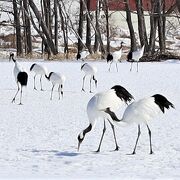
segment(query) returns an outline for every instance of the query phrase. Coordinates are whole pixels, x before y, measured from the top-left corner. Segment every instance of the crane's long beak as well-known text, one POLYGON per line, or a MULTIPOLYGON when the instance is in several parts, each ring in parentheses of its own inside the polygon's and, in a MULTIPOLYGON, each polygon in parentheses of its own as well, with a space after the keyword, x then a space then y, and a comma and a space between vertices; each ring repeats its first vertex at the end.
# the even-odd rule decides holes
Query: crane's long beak
POLYGON ((78 151, 79 151, 81 143, 82 142, 78 142, 78 151))
POLYGON ((97 81, 96 79, 95 83, 96 89, 97 87, 97 81))

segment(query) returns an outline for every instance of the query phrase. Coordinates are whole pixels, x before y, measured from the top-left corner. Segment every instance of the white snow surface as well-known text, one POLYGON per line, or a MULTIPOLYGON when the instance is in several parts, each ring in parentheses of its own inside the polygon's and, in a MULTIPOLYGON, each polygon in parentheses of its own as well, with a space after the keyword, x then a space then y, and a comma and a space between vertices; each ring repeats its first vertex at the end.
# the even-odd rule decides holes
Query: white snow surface
MULTIPOLYGON (((66 81, 64 87, 64 98, 58 101, 58 93, 53 93, 53 100, 50 100, 50 93, 52 86, 50 82, 44 78, 42 82, 45 91, 37 91, 33 90, 33 73, 29 73, 29 77, 28 86, 23 90, 22 105, 17 105, 19 98, 14 105, 11 101, 17 89, 13 74, 14 62, 0 61, 0 167, 0 178, 14 179, 121 179, 180 179, 180 73, 180 65, 179 61, 170 60, 166 62, 156 63, 139 63, 139 73, 134 70, 130 73, 130 62, 119 63, 119 72, 117 73, 114 66, 112 66, 112 72, 107 71, 109 66, 106 62, 89 62, 98 67, 97 77, 98 81, 98 89, 93 88, 94 93, 85 92, 81 92, 83 73, 80 69, 82 63, 74 62, 47 62, 39 60, 30 62, 24 61, 19 62, 28 70, 33 63, 37 62, 47 67, 49 72, 53 71, 61 73, 66 76, 66 81), (157 93, 164 95, 170 101, 174 104, 176 109, 167 110, 165 114, 162 113, 149 123, 152 133, 152 141, 154 154, 149 155, 149 141, 147 129, 145 125, 140 126, 142 132, 137 149, 136 155, 127 155, 133 151, 137 133, 137 125, 135 124, 125 127, 115 127, 118 144, 120 147, 120 151, 114 151, 115 145, 111 128, 107 121, 107 128, 100 153, 94 152, 98 147, 103 128, 103 120, 99 119, 94 129, 86 135, 79 152, 77 150, 78 143, 77 138, 78 134, 89 125, 86 110, 87 103, 95 93, 105 91, 113 86, 118 84, 124 87, 138 100, 142 98, 151 96, 157 93)), ((126 106, 115 112, 121 117, 126 106)), ((88 81, 86 81, 87 90, 89 86, 88 81)))

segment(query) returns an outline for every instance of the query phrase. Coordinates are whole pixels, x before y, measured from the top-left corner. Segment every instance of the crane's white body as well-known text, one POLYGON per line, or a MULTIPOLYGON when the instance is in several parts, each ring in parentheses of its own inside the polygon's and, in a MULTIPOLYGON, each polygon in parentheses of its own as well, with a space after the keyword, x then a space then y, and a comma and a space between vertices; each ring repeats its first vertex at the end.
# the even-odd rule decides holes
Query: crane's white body
POLYGON ((138 60, 139 62, 139 60, 143 55, 144 51, 144 47, 146 46, 143 46, 142 48, 136 51, 132 52, 132 59, 137 62, 138 60))
POLYGON ((34 78, 34 89, 37 90, 37 89, 35 85, 35 80, 37 75, 40 75, 40 80, 41 90, 43 90, 42 85, 42 78, 43 74, 45 77, 48 73, 48 71, 46 67, 38 64, 36 63, 35 63, 31 66, 30 71, 31 71, 35 73, 34 78))
MULTIPOLYGON (((144 52, 145 45, 142 45, 144 46, 140 49, 136 51, 132 52, 132 60, 134 60, 136 63, 137 61, 137 73, 138 71, 138 63, 141 57, 143 56, 144 52)), ((131 63, 131 66, 130 71, 132 71, 132 67, 133 61, 131 63)))
POLYGON ((58 84, 59 85, 63 84, 64 85, 66 78, 65 76, 59 73, 52 72, 52 73, 49 79, 53 85, 54 85, 58 84))
POLYGON ((32 71, 37 75, 47 75, 48 73, 48 71, 46 67, 39 64, 37 64, 35 63, 31 71, 32 71))
POLYGON ((84 72, 86 76, 89 75, 92 76, 95 75, 97 73, 97 67, 94 66, 89 64, 89 63, 86 63, 82 65, 82 68, 81 69, 84 72), (84 65, 84 66, 83 66, 84 65))
POLYGON ((13 71, 16 83, 18 83, 17 76, 18 76, 19 72, 22 72, 26 70, 16 61, 13 63, 15 63, 13 71))
POLYGON ((122 53, 122 48, 118 51, 116 51, 112 53, 113 57, 113 61, 116 63, 121 59, 122 53))
MULTIPOLYGON (((154 97, 146 97, 148 98, 140 99, 142 100, 132 102, 126 109, 123 115, 122 120, 122 121, 127 123, 129 124, 134 123, 134 122, 139 124, 141 123, 145 123, 145 124, 154 118, 157 114, 161 112, 159 107, 158 106, 154 101, 154 97)), ((121 121, 120 122, 121 124, 121 121)))
POLYGON ((63 98, 63 92, 64 84, 66 80, 66 78, 63 74, 52 72, 49 74, 49 77, 46 76, 46 79, 47 77, 52 84, 51 96, 50 99, 52 100, 53 91, 56 84, 58 85, 59 100, 60 98, 60 92, 63 98))
POLYGON ((85 74, 83 78, 83 82, 82 89, 84 92, 84 82, 86 77, 89 76, 90 76, 90 93, 91 91, 91 81, 94 80, 95 80, 95 83, 97 83, 97 79, 96 81, 95 76, 97 72, 97 67, 94 66, 89 64, 90 63, 84 63, 81 67, 81 69, 84 73, 85 74))
POLYGON ((109 107, 112 111, 115 111, 120 108, 123 104, 122 100, 117 96, 114 89, 111 89, 105 92, 98 93, 92 97, 89 101, 87 105, 87 113, 89 121, 89 122, 93 127, 95 124, 97 119, 101 118, 102 121, 105 118, 109 118, 109 117, 106 113, 101 110, 109 107))

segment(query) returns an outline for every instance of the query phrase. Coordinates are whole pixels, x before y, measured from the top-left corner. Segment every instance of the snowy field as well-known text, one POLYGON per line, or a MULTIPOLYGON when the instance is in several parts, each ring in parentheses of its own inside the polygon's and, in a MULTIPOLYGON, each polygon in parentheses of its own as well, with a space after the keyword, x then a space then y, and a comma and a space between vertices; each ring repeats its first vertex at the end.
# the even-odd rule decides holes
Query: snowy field
MULTIPOLYGON (((53 100, 50 100, 51 83, 43 78, 43 84, 45 91, 37 91, 33 90, 33 74, 29 74, 29 80, 27 88, 25 88, 22 101, 23 105, 12 104, 11 101, 16 91, 16 86, 13 74, 14 63, 6 61, 0 62, 0 178, 18 178, 25 179, 29 178, 44 179, 145 179, 180 179, 180 74, 180 61, 166 61, 168 62, 154 63, 140 63, 138 74, 134 66, 133 72, 129 71, 130 67, 130 63, 118 63, 119 70, 118 74, 113 63, 112 67, 112 71, 108 72, 109 65, 104 62, 91 62, 99 68, 97 73, 98 85, 98 89, 93 89, 94 93, 85 92, 81 92, 82 79, 83 74, 80 70, 81 63, 73 62, 39 62, 47 67, 49 71, 62 72, 66 77, 64 98, 59 101, 57 91, 54 93, 53 100), (137 149, 137 154, 132 156, 127 154, 132 152, 137 135, 137 124, 126 127, 116 127, 116 133, 120 150, 116 152, 113 151, 115 147, 111 127, 107 123, 107 129, 100 153, 96 153, 102 132, 103 126, 103 121, 99 120, 94 128, 85 138, 78 153, 77 148, 77 136, 88 124, 88 120, 86 112, 86 106, 89 100, 95 93, 108 89, 117 84, 123 86, 134 96, 136 100, 159 93, 164 95, 175 105, 176 109, 171 109, 150 122, 149 125, 152 131, 152 139, 154 154, 149 156, 149 141, 146 126, 142 126, 142 132, 137 149)), ((29 69, 33 62, 20 62, 23 66, 29 69)), ((126 105, 117 112, 118 116, 121 116, 126 105)), ((86 83, 86 89, 89 89, 89 79, 86 83)))

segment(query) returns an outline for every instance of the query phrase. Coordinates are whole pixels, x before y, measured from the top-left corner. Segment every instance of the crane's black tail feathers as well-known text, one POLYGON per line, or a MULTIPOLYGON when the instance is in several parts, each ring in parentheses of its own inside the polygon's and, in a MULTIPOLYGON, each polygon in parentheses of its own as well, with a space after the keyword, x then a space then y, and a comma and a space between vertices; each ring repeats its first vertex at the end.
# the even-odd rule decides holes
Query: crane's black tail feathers
POLYGON ((154 96, 155 102, 159 107, 164 114, 165 111, 165 107, 167 109, 171 108, 169 107, 175 108, 173 104, 169 101, 168 102, 167 98, 162 95, 158 94, 156 94, 152 96, 153 98, 154 96))
POLYGON ((28 74, 25 72, 20 72, 17 77, 18 82, 23 86, 26 86, 28 81, 28 74))
POLYGON ((127 103, 133 101, 131 100, 135 98, 123 87, 119 85, 116 85, 114 86, 110 89, 114 89, 117 96, 127 104, 129 104, 127 103))
POLYGON ((113 55, 109 53, 108 53, 107 58, 106 57, 107 60, 107 64, 108 62, 113 60, 113 55))

